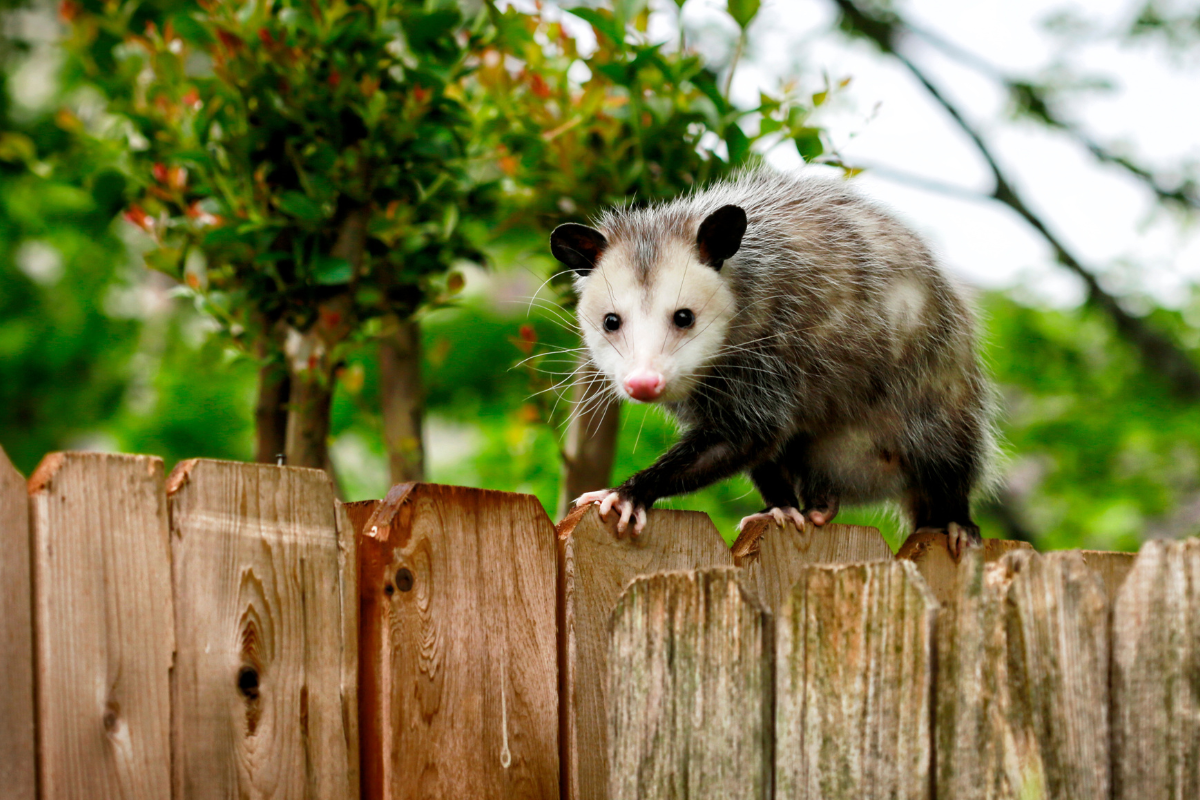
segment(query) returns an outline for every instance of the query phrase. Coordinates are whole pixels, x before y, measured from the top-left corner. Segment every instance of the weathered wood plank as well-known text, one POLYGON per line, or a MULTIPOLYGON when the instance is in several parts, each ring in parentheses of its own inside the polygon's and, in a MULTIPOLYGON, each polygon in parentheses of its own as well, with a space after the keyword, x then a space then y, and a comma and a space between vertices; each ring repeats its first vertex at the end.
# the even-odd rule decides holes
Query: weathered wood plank
POLYGON ((34 573, 34 609, 37 663, 36 696, 40 792, 42 800, 110 798, 158 800, 171 796, 170 743, 170 672, 175 644, 166 504, 162 462, 158 458, 90 453, 60 453, 47 456, 29 480, 34 573))
POLYGON ((1100 577, 1104 585, 1106 596, 1110 604, 1114 603, 1121 586, 1134 564, 1137 554, 1126 552, 1086 550, 1080 550, 1079 553, 1086 565, 1100 577))
POLYGON ((34 800, 36 788, 34 738, 32 599, 28 508, 29 504, 25 480, 12 465, 0 446, 0 590, 0 673, 3 677, 3 687, 0 691, 0 783, 5 797, 14 800, 34 800))
POLYGON ((818 527, 809 523, 800 531, 791 522, 781 527, 768 520, 747 524, 731 548, 736 565, 744 569, 744 584, 752 589, 768 610, 776 613, 805 568, 811 565, 832 565, 881 561, 891 561, 893 557, 891 550, 876 528, 871 527, 834 524, 818 527))
POLYGON ((205 460, 181 462, 167 481, 169 504, 178 651, 172 683, 175 796, 181 798, 283 797, 358 798, 357 699, 357 608, 355 541, 347 520, 339 521, 332 483, 321 470, 205 460))
POLYGON ((931 798, 933 786, 932 718, 935 628, 938 604, 911 562, 902 561, 848 566, 806 568, 781 610, 777 630, 776 695, 776 796, 790 798, 931 798))
POLYGON ((646 527, 637 539, 615 537, 615 521, 602 521, 594 505, 576 509, 558 525, 558 590, 560 713, 564 800, 603 800, 607 796, 608 760, 606 696, 607 630, 610 615, 623 588, 636 577, 657 572, 734 565, 731 553, 705 513, 655 510, 649 513, 646 527))
POLYGON ((935 745, 937 749, 937 796, 960 800, 1017 800, 1023 781, 1008 722, 1010 710, 1005 619, 1005 599, 1012 576, 1008 561, 993 562, 983 548, 969 548, 954 572, 941 568, 932 574, 942 577, 944 591, 956 591, 939 614, 935 745))
POLYGON ((766 800, 771 796, 773 695, 773 623, 756 598, 742 590, 737 569, 723 568, 703 571, 663 573, 635 580, 622 594, 612 615, 608 660, 609 796, 612 800, 688 798, 693 800, 739 798, 766 800))
POLYGON ((1152 798, 1167 800, 1189 800, 1200 796, 1200 539, 1173 542, 1151 541, 1144 544, 1118 595, 1113 612, 1112 690, 1113 694, 1113 797, 1117 800, 1152 798))
POLYGON ((1079 553, 1064 551, 1039 556, 1031 551, 1017 551, 1004 557, 1014 575, 1008 587, 1005 612, 1010 694, 1010 720, 1024 783, 1019 795, 1063 799, 1109 796, 1109 652, 1108 607, 1101 579, 1085 565, 1079 553))
POLYGON ((353 504, 347 512, 363 526, 359 541, 361 637, 360 725, 362 730, 364 796, 386 800, 435 797, 557 798, 559 788, 555 643, 554 527, 533 496, 428 484, 397 485, 363 522, 364 505, 353 504))
MULTIPOLYGON (((960 586, 960 561, 951 554, 947 545, 947 535, 943 533, 914 533, 907 538, 897 553, 895 558, 913 562, 940 603, 949 604, 958 594, 960 586)), ((988 563, 997 561, 1010 551, 1032 549, 1029 543, 1019 541, 988 538, 983 540, 982 552, 984 562, 988 563)))

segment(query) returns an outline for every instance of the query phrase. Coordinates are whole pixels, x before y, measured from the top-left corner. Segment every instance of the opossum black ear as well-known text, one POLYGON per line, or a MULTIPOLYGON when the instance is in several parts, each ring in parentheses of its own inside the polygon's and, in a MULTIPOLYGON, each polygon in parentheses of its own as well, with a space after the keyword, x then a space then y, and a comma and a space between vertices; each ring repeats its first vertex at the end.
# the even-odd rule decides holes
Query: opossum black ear
POLYGON ((700 225, 697 236, 697 244, 702 262, 719 271, 725 261, 738 251, 747 226, 746 212, 740 207, 733 205, 726 205, 710 214, 700 225))
POLYGON ((581 275, 587 275, 596 265, 608 243, 603 234, 597 230, 577 223, 567 223, 559 226, 552 232, 550 240, 551 251, 555 258, 581 275))

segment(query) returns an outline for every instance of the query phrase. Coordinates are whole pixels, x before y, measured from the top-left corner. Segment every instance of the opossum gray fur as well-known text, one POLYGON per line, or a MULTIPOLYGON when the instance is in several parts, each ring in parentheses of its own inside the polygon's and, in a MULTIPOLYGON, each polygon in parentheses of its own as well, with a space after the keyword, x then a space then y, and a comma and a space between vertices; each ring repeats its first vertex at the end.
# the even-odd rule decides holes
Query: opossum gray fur
POLYGON ((552 253, 576 272, 579 323, 592 365, 624 399, 662 402, 682 423, 681 439, 655 463, 610 491, 587 493, 578 502, 601 502, 604 516, 616 505, 622 533, 632 517, 635 534, 644 526, 645 512, 658 498, 691 492, 736 473, 747 472, 767 503, 762 515, 825 524, 836 515, 839 504, 899 500, 914 528, 948 531, 954 549, 980 540, 968 503, 984 477, 993 448, 993 392, 976 356, 975 314, 963 294, 939 268, 930 250, 909 228, 841 182, 779 173, 762 167, 661 205, 610 210, 592 228, 568 223, 551 234, 552 253))

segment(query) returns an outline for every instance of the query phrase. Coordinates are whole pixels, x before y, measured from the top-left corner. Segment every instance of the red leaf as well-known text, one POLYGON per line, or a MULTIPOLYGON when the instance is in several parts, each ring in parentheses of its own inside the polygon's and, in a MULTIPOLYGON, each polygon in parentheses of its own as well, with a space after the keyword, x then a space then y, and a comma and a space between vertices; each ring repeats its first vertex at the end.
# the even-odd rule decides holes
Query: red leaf
POLYGON ((336 68, 330 70, 330 73, 326 83, 332 88, 337 88, 341 80, 340 74, 336 68))
POLYGON ((76 19, 82 11, 82 7, 79 3, 72 0, 62 0, 59 6, 58 11, 60 19, 64 22, 70 23, 76 19))
POLYGON ((217 35, 220 41, 231 54, 236 54, 243 48, 244 44, 243 40, 238 36, 223 29, 217 29, 217 35))

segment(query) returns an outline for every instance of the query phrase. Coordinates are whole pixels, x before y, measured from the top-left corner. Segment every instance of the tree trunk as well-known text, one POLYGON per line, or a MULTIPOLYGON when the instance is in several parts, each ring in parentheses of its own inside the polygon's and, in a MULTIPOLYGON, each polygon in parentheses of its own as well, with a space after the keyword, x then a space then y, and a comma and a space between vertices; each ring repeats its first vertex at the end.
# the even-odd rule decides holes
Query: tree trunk
POLYGON ((380 385, 385 447, 388 454, 392 484, 425 480, 425 465, 422 426, 424 404, 423 387, 421 376, 421 345, 419 325, 414 319, 398 321, 393 330, 379 340, 380 385))
POLYGON ((276 343, 267 335, 259 342, 257 347, 260 364, 258 376, 258 392, 255 413, 256 440, 255 461, 262 463, 276 463, 278 456, 286 452, 286 439, 290 380, 286 366, 283 362, 276 343))
POLYGON ((619 405, 612 397, 597 398, 603 389, 585 373, 575 385, 574 409, 584 409, 583 413, 574 414, 569 428, 564 461, 563 478, 558 513, 560 518, 565 515, 574 499, 585 492, 609 487, 619 431, 619 405))
POLYGON ((314 330, 304 334, 290 329, 288 359, 290 390, 285 449, 287 465, 325 469, 330 465, 328 443, 332 398, 334 385, 332 369, 328 362, 328 353, 314 330))

